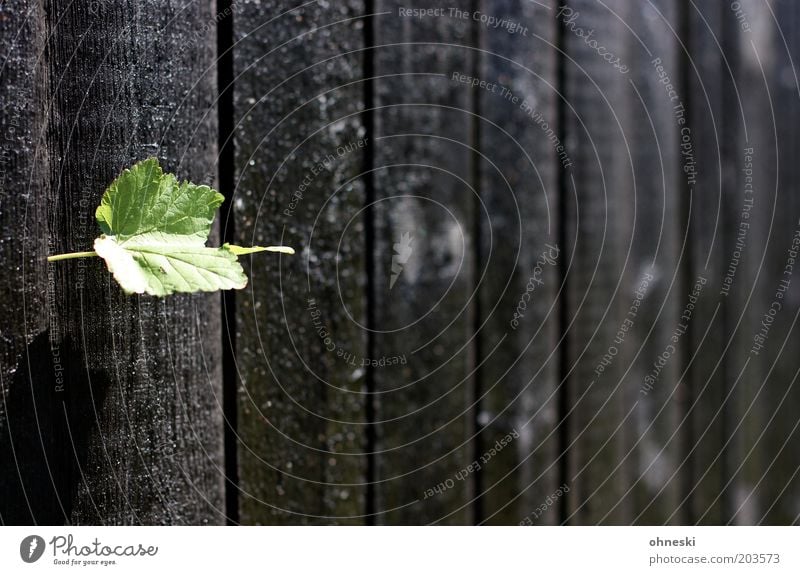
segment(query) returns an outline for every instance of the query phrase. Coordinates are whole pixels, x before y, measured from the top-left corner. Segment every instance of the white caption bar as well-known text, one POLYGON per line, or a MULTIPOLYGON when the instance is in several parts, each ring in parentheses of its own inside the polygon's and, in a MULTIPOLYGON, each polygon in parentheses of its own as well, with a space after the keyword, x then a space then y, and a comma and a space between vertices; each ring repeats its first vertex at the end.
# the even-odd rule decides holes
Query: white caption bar
POLYGON ((800 527, 599 527, 516 527, 484 528, 456 527, 302 527, 290 528, 264 527, 86 527, 64 528, 42 527, 7 527, 0 529, 0 573, 23 573, 78 572, 130 574, 173 572, 178 569, 201 569, 203 573, 252 572, 255 567, 261 573, 323 573, 331 575, 434 573, 482 574, 493 573, 585 572, 634 573, 800 573, 800 527))

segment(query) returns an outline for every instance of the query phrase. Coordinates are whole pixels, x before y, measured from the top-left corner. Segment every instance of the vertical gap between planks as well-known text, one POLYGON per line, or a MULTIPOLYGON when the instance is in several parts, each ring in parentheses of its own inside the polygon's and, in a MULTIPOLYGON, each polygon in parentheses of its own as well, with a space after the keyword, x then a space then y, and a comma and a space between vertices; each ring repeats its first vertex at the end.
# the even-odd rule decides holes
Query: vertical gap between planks
MULTIPOLYGON (((568 257, 558 258, 557 266, 561 295, 558 307, 557 334, 561 339, 558 351, 558 363, 557 376, 559 384, 558 390, 558 451, 559 463, 558 467, 559 485, 570 484, 568 451, 569 435, 568 415, 569 411, 568 348, 569 303, 567 299, 567 287, 568 257)), ((561 18, 557 18, 556 41, 557 74, 556 85, 558 93, 557 114, 557 129, 560 141, 568 145, 566 123, 567 112, 566 75, 567 58, 565 53, 566 47, 565 26, 561 18)), ((562 166, 558 171, 557 180, 558 194, 557 231, 559 246, 567 255, 567 211, 569 188, 568 171, 562 166)), ((563 525, 569 516, 568 497, 561 497, 558 503, 558 522, 563 525)))
MULTIPOLYGON (((737 109, 735 90, 738 68, 738 39, 729 16, 732 11, 724 10, 720 23, 721 45, 721 56, 719 65, 723 67, 726 59, 731 73, 729 82, 725 71, 727 67, 723 68, 720 105, 721 157, 722 172, 719 193, 723 195, 722 205, 725 206, 725 197, 730 177, 724 168, 736 164, 736 153, 732 148, 736 146, 738 132, 737 123, 729 119, 735 118, 737 109)), ((732 414, 735 396, 730 395, 732 385, 731 381, 732 377, 730 362, 726 357, 731 355, 732 344, 727 350, 723 350, 721 365, 723 372, 723 395, 725 399, 720 412, 722 435, 726 443, 723 447, 721 456, 723 480, 733 480, 731 452, 736 442, 727 442, 733 434, 732 414)), ((734 519, 735 503, 733 499, 734 481, 726 487, 720 484, 721 494, 721 521, 727 524, 734 519)), ((728 304, 721 307, 724 339, 726 343, 734 338, 731 328, 735 319, 728 304)), ((736 233, 724 214, 722 220, 722 246, 729 246, 733 244, 736 233)))
MULTIPOLYGON (((686 369, 692 352, 691 342, 695 341, 694 325, 690 322, 681 344, 682 350, 682 361, 679 373, 684 373, 684 381, 685 397, 680 415, 684 428, 681 434, 682 442, 681 460, 685 462, 682 472, 681 500, 685 499, 681 516, 681 524, 693 524, 696 519, 693 515, 694 481, 695 474, 694 459, 690 454, 694 446, 694 427, 690 411, 695 401, 695 386, 700 384, 692 376, 693 368, 686 369)), ((691 84, 692 33, 691 26, 691 9, 689 3, 681 3, 678 8, 679 12, 679 38, 683 48, 680 52, 678 60, 680 80, 682 87, 687 126, 693 126, 692 119, 693 108, 691 84)), ((679 272, 679 294, 685 294, 689 292, 695 265, 692 249, 686 249, 682 255, 682 268, 679 272)), ((680 194, 678 207, 680 222, 686 226, 687 234, 692 232, 689 191, 685 183, 681 183, 684 192, 680 194)), ((685 182, 681 164, 677 165, 679 182, 685 182)))
MULTIPOLYGON (((376 343, 374 334, 375 324, 375 214, 374 210, 375 192, 375 160, 373 151, 375 144, 375 116, 378 112, 375 108, 374 65, 374 25, 375 0, 364 0, 365 19, 363 28, 365 46, 363 64, 364 81, 363 86, 365 139, 370 143, 364 149, 364 178, 365 200, 364 219, 366 292, 367 357, 377 357, 376 343)), ((365 442, 366 456, 366 479, 365 524, 375 526, 377 509, 376 488, 377 473, 376 464, 376 447, 375 372, 375 368, 368 362, 365 373, 365 386, 367 397, 365 409, 367 422, 365 442)))
MULTIPOLYGON (((470 183, 474 190, 471 222, 473 259, 471 284, 472 288, 471 320, 470 325, 472 339, 470 368, 473 372, 472 396, 469 401, 474 405, 469 412, 471 416, 469 432, 472 437, 472 461, 478 461, 482 454, 482 440, 480 416, 482 406, 480 399, 484 386, 480 367, 484 353, 480 328, 483 317, 481 302, 479 281, 482 265, 482 248, 483 232, 481 224, 481 158, 480 154, 481 140, 481 91, 472 89, 470 93, 469 107, 471 112, 470 141, 470 183)), ((483 55, 483 41, 482 27, 473 19, 471 26, 471 77, 482 78, 481 66, 483 55)), ((478 468, 472 476, 471 488, 473 501, 472 510, 472 522, 477 525, 483 520, 484 514, 482 497, 484 480, 481 467, 478 468)), ((475 14, 481 11, 482 0, 471 0, 471 13, 475 14)))
MULTIPOLYGON (((233 104, 234 88, 233 49, 234 37, 232 0, 217 0, 216 8, 218 17, 217 36, 218 123, 219 128, 218 139, 219 156, 218 161, 219 190, 225 197, 221 212, 222 229, 221 234, 223 242, 233 242, 235 238, 235 217, 233 211, 233 199, 235 187, 234 146, 233 138, 234 122, 234 109, 233 104)), ((222 344, 224 443, 225 499, 226 522, 230 525, 239 523, 239 487, 237 445, 237 382, 236 357, 236 295, 234 290, 224 290, 222 294, 222 344)))

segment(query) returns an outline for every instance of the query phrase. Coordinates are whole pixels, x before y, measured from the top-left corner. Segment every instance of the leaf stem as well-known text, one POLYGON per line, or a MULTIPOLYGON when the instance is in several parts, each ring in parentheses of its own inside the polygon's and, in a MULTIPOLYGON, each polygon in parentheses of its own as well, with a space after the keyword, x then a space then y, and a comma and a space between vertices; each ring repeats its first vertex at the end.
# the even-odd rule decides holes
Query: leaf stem
POLYGON ((64 254, 49 256, 47 259, 48 262, 52 262, 64 260, 93 257, 97 257, 97 253, 93 251, 88 252, 80 252, 64 254))

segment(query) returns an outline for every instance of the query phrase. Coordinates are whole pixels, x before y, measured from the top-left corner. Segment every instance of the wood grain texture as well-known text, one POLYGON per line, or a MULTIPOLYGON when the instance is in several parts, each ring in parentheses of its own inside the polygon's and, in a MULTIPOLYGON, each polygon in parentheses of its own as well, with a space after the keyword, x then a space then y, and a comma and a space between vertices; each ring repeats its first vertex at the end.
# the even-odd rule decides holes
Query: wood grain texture
POLYGON ((478 96, 480 115, 480 148, 485 157, 481 164, 481 195, 488 214, 481 214, 480 263, 486 273, 480 292, 481 364, 478 395, 482 398, 478 423, 481 428, 480 443, 476 453, 482 463, 480 489, 480 520, 490 524, 558 524, 558 505, 549 505, 543 513, 536 510, 559 489, 558 414, 559 385, 558 306, 556 295, 560 287, 560 221, 559 172, 564 169, 556 147, 562 143, 548 137, 545 126, 559 136, 555 2, 548 7, 539 4, 507 1, 481 3, 482 13, 519 24, 511 29, 481 30, 484 36, 479 78, 489 83, 487 89, 463 87, 478 96))
POLYGON ((681 181, 679 105, 686 106, 679 94, 683 62, 679 48, 680 14, 678 4, 671 0, 648 2, 627 13, 626 24, 631 28, 627 34, 631 107, 625 118, 628 144, 631 149, 635 179, 633 193, 634 228, 625 284, 622 288, 623 308, 617 318, 617 332, 611 344, 617 347, 624 371, 622 375, 626 406, 636 406, 621 430, 625 439, 619 462, 625 471, 627 490, 619 504, 630 507, 632 522, 647 524, 679 523, 682 518, 672 513, 678 507, 681 477, 679 471, 685 430, 680 417, 683 391, 681 347, 685 342, 682 325, 692 325, 681 317, 689 300, 683 282, 686 223, 682 219, 683 198, 681 181), (677 349, 651 380, 660 355, 671 345, 677 349))
MULTIPOLYGON (((725 497, 725 521, 751 525, 760 514, 758 510, 760 503, 753 490, 761 472, 762 454, 753 449, 770 414, 765 411, 768 395, 764 393, 771 359, 775 358, 780 339, 771 339, 766 350, 756 355, 749 353, 763 315, 770 307, 780 273, 778 266, 783 257, 771 225, 777 203, 775 163, 775 123, 769 111, 772 103, 758 54, 767 59, 775 58, 769 39, 773 30, 755 24, 770 22, 767 10, 750 16, 754 32, 743 33, 738 30, 733 10, 725 10, 722 19, 722 32, 720 41, 726 64, 720 127, 724 168, 722 247, 724 278, 734 278, 724 299, 726 349, 724 356, 729 399, 722 406, 730 411, 729 428, 726 432, 726 462, 723 490, 725 497), (753 180, 759 182, 754 194, 745 192, 745 155, 752 156, 753 180), (752 208, 745 203, 753 200, 752 208), (753 154, 745 154, 752 147, 753 154)), ((779 332, 783 330, 779 316, 773 327, 779 332)), ((762 448, 765 456, 769 449, 762 448)), ((703 503, 711 506, 712 500, 703 503)))
MULTIPOLYGON (((765 412, 769 417, 764 428, 765 436, 759 439, 756 450, 765 449, 760 477, 756 483, 755 494, 760 504, 756 519, 758 523, 781 525, 800 523, 800 458, 795 446, 798 436, 798 419, 793 409, 798 403, 797 358, 793 351, 798 348, 798 309, 800 305, 800 284, 795 266, 791 285, 785 297, 782 315, 783 329, 773 345, 779 351, 772 376, 767 379, 765 412)), ((769 21, 764 27, 772 30, 766 42, 772 47, 774 58, 764 58, 772 104, 770 111, 775 114, 777 135, 776 163, 778 200, 776 216, 780 234, 775 234, 774 249, 784 267, 771 274, 773 289, 777 277, 784 279, 792 239, 797 239, 797 231, 800 224, 800 203, 792 185, 800 176, 800 166, 792 159, 798 157, 800 142, 795 127, 800 117, 800 89, 797 78, 797 62, 800 57, 800 35, 798 29, 800 10, 796 3, 782 1, 773 6, 769 21)))
MULTIPOLYGON (((732 12, 728 14, 729 45, 739 53, 733 75, 742 100, 732 103, 740 113, 743 125, 730 164, 736 171, 732 202, 739 210, 744 197, 753 198, 749 234, 739 270, 743 277, 735 308, 737 321, 732 362, 737 376, 741 365, 745 372, 735 389, 736 396, 729 482, 732 493, 731 523, 748 525, 759 523, 792 524, 800 514, 797 482, 791 477, 800 465, 797 450, 791 447, 798 418, 791 415, 791 403, 797 399, 796 378, 797 358, 791 350, 797 349, 798 277, 791 260, 800 240, 800 215, 796 196, 787 183, 796 178, 796 162, 789 159, 796 150, 796 137, 789 127, 797 116, 798 94, 791 62, 798 55, 784 42, 798 21, 797 10, 785 4, 758 9, 745 3, 746 17, 742 22, 732 12), (766 333, 764 343, 755 341, 766 333)), ((731 242, 739 240, 737 223, 742 218, 736 213, 732 219, 731 242)))
MULTIPOLYGON (((473 389, 474 342, 472 335, 478 270, 474 268, 474 217, 477 202, 470 146, 473 121, 469 90, 449 80, 454 72, 474 77, 474 52, 466 47, 474 36, 470 18, 445 16, 416 18, 400 15, 401 2, 383 0, 376 2, 375 42, 376 147, 374 151, 375 177, 375 356, 401 359, 403 363, 373 369, 377 402, 377 521, 389 524, 470 523, 473 519, 468 502, 472 499, 474 475, 468 468, 473 461, 473 389)), ((419 2, 417 8, 442 8, 437 2, 419 2)))
MULTIPOLYGON (((770 363, 771 373, 767 375, 765 387, 763 435, 753 445, 754 451, 760 454, 760 471, 754 482, 753 496, 757 502, 756 512, 744 517, 757 523, 783 525, 800 523, 800 453, 796 447, 799 426, 795 406, 800 402, 798 382, 798 361, 794 350, 798 349, 798 309, 800 305, 800 283, 795 266, 790 285, 784 298, 779 328, 770 347, 774 352, 775 361, 770 363)), ((770 174, 775 165, 777 199, 773 237, 769 249, 778 265, 772 267, 768 276, 771 288, 776 289, 782 279, 788 279, 785 272, 792 240, 796 240, 800 221, 800 201, 793 185, 800 177, 800 167, 795 159, 800 155, 800 141, 795 128, 800 120, 800 90, 796 68, 800 53, 800 6, 793 2, 781 1, 772 6, 771 13, 763 15, 767 21, 752 23, 764 36, 756 46, 770 92, 770 115, 774 114, 777 142, 773 144, 776 164, 765 163, 763 170, 770 174)))
MULTIPOLYGON (((686 352, 688 383, 686 398, 687 432, 685 451, 685 484, 682 492, 687 522, 715 524, 727 522, 731 512, 730 491, 723 489, 727 478, 729 462, 729 449, 722 449, 731 431, 732 403, 729 396, 731 377, 724 351, 729 335, 729 301, 720 295, 731 254, 731 245, 725 241, 727 221, 725 190, 733 189, 727 164, 731 160, 729 151, 724 148, 724 139, 732 135, 722 130, 731 116, 724 106, 723 93, 732 87, 723 64, 722 39, 723 5, 695 4, 687 9, 685 29, 689 57, 685 83, 689 124, 697 165, 702 166, 685 212, 690 222, 687 266, 685 274, 686 290, 695 277, 705 275, 708 279, 706 305, 699 306, 691 327, 686 352)), ((690 192, 684 178, 684 191, 690 192)), ((737 283, 746 281, 736 278, 737 283)))
POLYGON ((240 522, 248 524, 362 523, 365 508, 366 424, 364 385, 366 342, 364 331, 365 271, 363 219, 364 185, 357 179, 369 141, 365 140, 359 112, 363 98, 363 2, 353 1, 297 7, 296 1, 238 2, 235 15, 235 131, 236 141, 235 236, 244 244, 275 244, 283 242, 296 248, 296 257, 254 257, 248 267, 252 280, 248 288, 237 295, 237 344, 240 522))
POLYGON ((278 0, 125 1, 18 0, 0 5, 0 444, 0 524, 471 524, 797 524, 800 520, 797 324, 800 314, 800 279, 793 247, 800 245, 800 200, 797 196, 800 106, 800 6, 791 0, 715 2, 592 0, 471 0, 452 7, 427 0, 346 0, 331 3, 278 0), (123 168, 151 155, 182 179, 219 184, 229 201, 211 242, 294 246, 297 255, 258 254, 242 258, 251 282, 242 292, 157 298, 124 296, 100 259, 46 263, 47 254, 90 249, 98 230, 93 213, 105 188, 123 168))
MULTIPOLYGON (((62 263, 47 270, 53 274, 47 291, 50 334, 38 344, 42 362, 32 365, 31 382, 46 407, 39 419, 27 419, 27 432, 54 442, 48 461, 36 461, 38 474, 52 482, 60 504, 33 510, 23 522, 86 524, 200 524, 221 522, 222 478, 220 335, 218 296, 180 296, 164 300, 124 296, 99 260, 62 263), (56 373, 62 374, 63 392, 57 388, 56 373), (61 361, 62 373, 53 366, 61 361)), ((27 147, 39 146, 47 157, 36 168, 46 179, 35 200, 48 212, 49 252, 86 250, 99 232, 92 214, 105 188, 123 168, 144 157, 157 155, 165 167, 192 181, 213 182, 215 145, 213 14, 209 3, 182 7, 175 3, 141 2, 134 7, 126 2, 79 3, 53 2, 36 15, 47 39, 42 55, 43 73, 34 80, 46 92, 45 127, 27 147)), ((34 299, 42 284, 29 287, 34 299)))
POLYGON ((49 479, 46 468, 58 452, 49 424, 55 409, 61 409, 53 387, 45 383, 55 379, 55 355, 51 354, 48 335, 48 279, 45 258, 47 251, 46 173, 48 169, 47 149, 41 145, 46 104, 46 71, 43 59, 45 33, 43 14, 38 2, 20 2, 12 6, 0 6, 0 81, 3 87, 0 97, 0 222, 0 261, 5 271, 0 286, 0 390, 2 397, 0 409, 0 487, 4 495, 0 503, 0 524, 25 524, 60 517, 58 488, 49 479), (38 417, 43 424, 37 428, 33 420, 38 417))
POLYGON ((565 93, 570 106, 565 119, 568 148, 574 164, 566 192, 566 255, 569 259, 567 283, 568 327, 569 445, 570 449, 568 479, 576 485, 569 493, 568 520, 577 524, 624 523, 630 518, 631 500, 624 496, 628 488, 626 474, 619 464, 624 453, 624 435, 620 429, 628 421, 629 405, 623 384, 625 357, 617 357, 598 377, 594 371, 612 345, 629 293, 623 294, 622 286, 632 286, 628 265, 633 236, 632 170, 629 144, 625 139, 625 116, 632 103, 629 76, 599 55, 576 30, 593 30, 598 43, 620 58, 620 66, 630 66, 624 23, 627 3, 580 1, 569 3, 569 8, 578 14, 571 24, 566 21, 575 14, 563 13, 564 46, 567 51, 565 93))

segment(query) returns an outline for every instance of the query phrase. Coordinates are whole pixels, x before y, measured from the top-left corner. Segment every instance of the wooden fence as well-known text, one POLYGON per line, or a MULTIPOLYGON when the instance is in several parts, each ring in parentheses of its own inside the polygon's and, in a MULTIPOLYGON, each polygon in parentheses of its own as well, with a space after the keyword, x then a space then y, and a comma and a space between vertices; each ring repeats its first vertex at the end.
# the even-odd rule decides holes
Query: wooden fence
POLYGON ((4 524, 711 524, 798 523, 800 512, 797 358, 800 283, 795 266, 800 228, 800 86, 795 62, 800 55, 800 6, 792 1, 475 0, 451 2, 375 0, 7 0, 0 2, 0 315, 0 521, 4 524), (213 242, 285 243, 298 249, 296 257, 247 257, 248 288, 235 293, 150 298, 124 296, 99 259, 46 264, 47 254, 88 249, 98 232, 93 213, 106 186, 124 167, 151 155, 181 178, 215 184, 227 198, 213 242))

